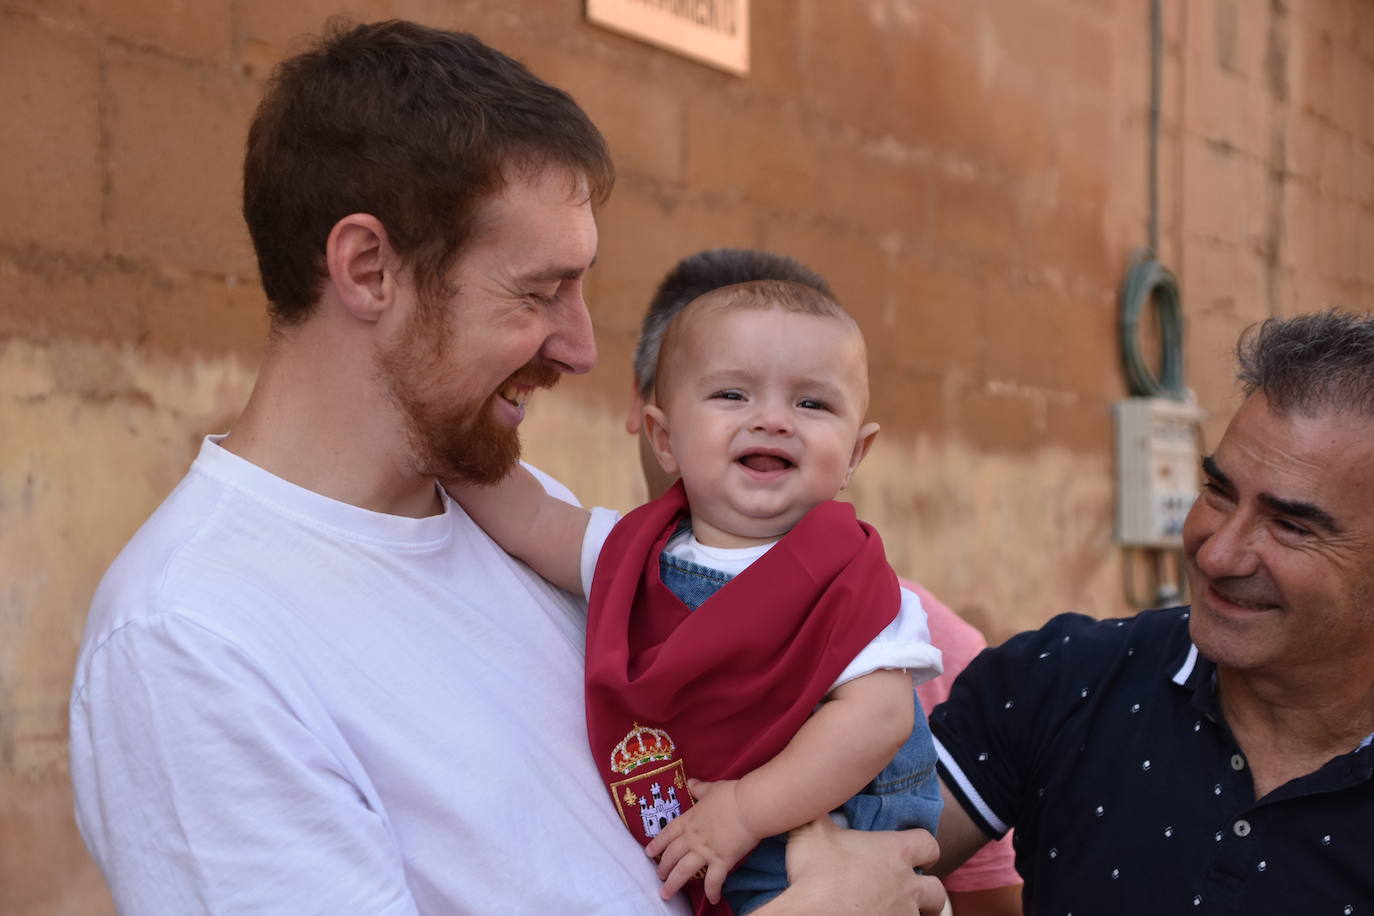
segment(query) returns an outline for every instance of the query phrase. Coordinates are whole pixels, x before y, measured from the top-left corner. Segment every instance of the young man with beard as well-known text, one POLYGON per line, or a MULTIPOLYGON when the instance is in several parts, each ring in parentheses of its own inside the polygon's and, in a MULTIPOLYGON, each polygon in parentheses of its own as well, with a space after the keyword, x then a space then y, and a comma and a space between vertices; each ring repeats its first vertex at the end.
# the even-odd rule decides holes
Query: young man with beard
MULTIPOLYGON (((252 398, 229 436, 208 438, 190 472, 114 562, 93 600, 71 699, 71 757, 79 826, 122 911, 142 914, 249 913, 656 913, 681 911, 681 901, 659 902, 653 868, 613 814, 588 751, 582 708, 584 607, 499 551, 440 490, 435 479, 497 480, 515 464, 524 402, 533 390, 591 367, 596 354, 581 286, 598 240, 591 207, 611 190, 612 167, 600 135, 570 98, 470 36, 395 22, 338 30, 279 68, 249 130, 243 201, 272 315, 272 333, 252 398)), ((861 835, 820 824, 795 839, 789 852, 795 885, 767 913, 910 912, 943 899, 937 882, 909 871, 934 857, 927 833, 861 835)))

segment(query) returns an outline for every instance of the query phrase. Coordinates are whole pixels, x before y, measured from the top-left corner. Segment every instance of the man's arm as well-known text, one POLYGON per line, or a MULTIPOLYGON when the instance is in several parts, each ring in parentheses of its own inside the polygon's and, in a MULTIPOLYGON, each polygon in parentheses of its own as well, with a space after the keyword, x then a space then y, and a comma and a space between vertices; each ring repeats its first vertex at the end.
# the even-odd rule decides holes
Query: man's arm
POLYGON ((947 888, 950 904, 954 916, 1023 916, 1022 891, 1022 883, 1010 884, 978 890, 955 891, 947 888))
MULTIPOLYGON (((954 916, 1022 916, 1021 892, 1022 881, 1014 866, 1014 852, 1009 835, 997 841, 989 842, 971 856, 968 861, 944 878, 954 916)), ((956 678, 987 645, 982 633, 963 619, 917 582, 900 580, 902 586, 918 595, 928 618, 931 640, 943 653, 944 670, 941 675, 918 685, 917 692, 926 711, 932 710, 947 698, 956 678)))
POLYGON ((947 900, 939 879, 913 872, 914 868, 927 868, 939 853, 934 838, 924 830, 876 832, 839 829, 826 816, 790 833, 786 855, 789 887, 778 897, 754 912, 761 916, 937 916, 947 900))
POLYGON ((519 464, 498 484, 482 486, 456 481, 445 481, 445 489, 502 549, 525 562, 538 574, 560 588, 578 595, 584 593, 581 578, 581 547, 590 513, 549 494, 533 474, 519 464))
POLYGON ((950 791, 942 778, 940 784, 943 803, 938 832, 940 839, 939 859, 932 870, 934 874, 944 877, 962 864, 992 838, 984 834, 963 808, 957 796, 950 791))
POLYGON ((879 670, 842 684, 803 725, 781 753, 737 781, 724 781, 706 785, 690 784, 699 802, 665 828, 646 848, 651 856, 661 856, 658 875, 665 880, 664 895, 676 893, 703 865, 707 867, 706 892, 708 899, 717 901, 727 872, 764 837, 782 833, 825 815, 862 789, 890 762, 912 731, 915 711, 910 677, 905 670, 879 670))

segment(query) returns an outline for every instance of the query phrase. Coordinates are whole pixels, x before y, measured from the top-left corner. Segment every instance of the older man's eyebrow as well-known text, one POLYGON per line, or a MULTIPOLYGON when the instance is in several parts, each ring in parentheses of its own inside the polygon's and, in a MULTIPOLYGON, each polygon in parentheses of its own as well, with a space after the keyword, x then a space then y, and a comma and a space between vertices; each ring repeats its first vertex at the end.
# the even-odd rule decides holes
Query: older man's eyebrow
MULTIPOLYGON (((1262 492, 1256 497, 1260 502, 1272 511, 1290 518, 1305 521, 1332 534, 1341 533, 1342 528, 1331 514, 1315 504, 1305 501, 1282 498, 1266 492, 1262 492)), ((1234 493, 1234 484, 1218 466, 1212 456, 1207 456, 1202 461, 1202 467, 1207 476, 1228 491, 1234 493)))
POLYGON ((1228 476, 1222 472, 1212 456, 1208 455, 1203 458, 1201 464, 1204 474, 1228 490, 1234 490, 1234 485, 1228 476))
POLYGON ((1283 515, 1308 522, 1330 534, 1339 534, 1343 530, 1332 515, 1315 504, 1303 501, 1285 499, 1266 493, 1260 493, 1258 499, 1272 510, 1283 515))

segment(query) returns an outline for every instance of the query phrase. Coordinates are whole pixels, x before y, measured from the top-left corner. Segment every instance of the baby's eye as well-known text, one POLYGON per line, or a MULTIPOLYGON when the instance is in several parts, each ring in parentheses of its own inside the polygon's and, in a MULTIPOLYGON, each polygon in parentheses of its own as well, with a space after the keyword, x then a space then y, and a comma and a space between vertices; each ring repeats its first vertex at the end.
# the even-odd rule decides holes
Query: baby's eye
POLYGON ((745 399, 743 392, 731 389, 719 391, 710 396, 714 399, 721 399, 741 401, 745 399))
POLYGON ((804 409, 813 410, 828 410, 829 406, 825 401, 813 398, 804 398, 799 400, 797 406, 804 409))

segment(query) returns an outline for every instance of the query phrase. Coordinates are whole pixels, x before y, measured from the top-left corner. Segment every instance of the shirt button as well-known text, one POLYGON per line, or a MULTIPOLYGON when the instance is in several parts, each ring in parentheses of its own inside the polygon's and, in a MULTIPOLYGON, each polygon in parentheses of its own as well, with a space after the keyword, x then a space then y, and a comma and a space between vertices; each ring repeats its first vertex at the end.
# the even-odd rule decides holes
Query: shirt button
POLYGON ((1239 819, 1233 824, 1233 831, 1237 837, 1245 837, 1249 835, 1251 831, 1251 825, 1247 820, 1239 819))
POLYGON ((1245 766, 1245 760, 1241 754, 1237 753, 1238 754, 1233 754, 1230 761, 1232 769, 1237 772, 1243 770, 1245 766))

